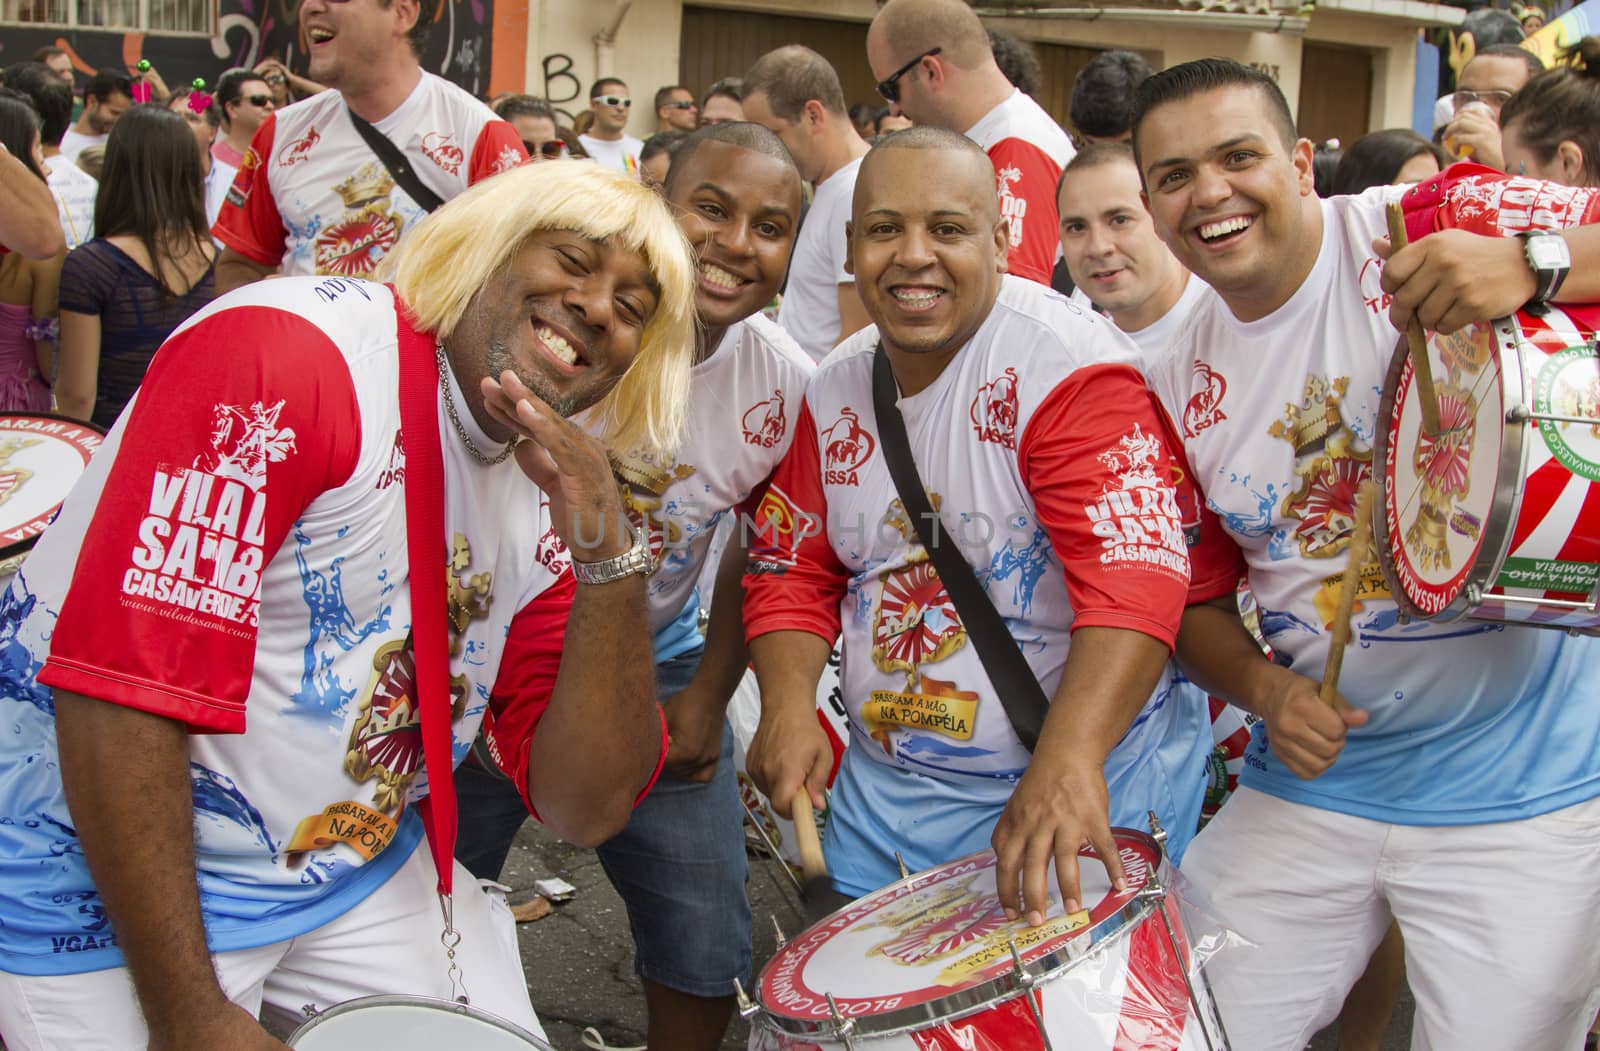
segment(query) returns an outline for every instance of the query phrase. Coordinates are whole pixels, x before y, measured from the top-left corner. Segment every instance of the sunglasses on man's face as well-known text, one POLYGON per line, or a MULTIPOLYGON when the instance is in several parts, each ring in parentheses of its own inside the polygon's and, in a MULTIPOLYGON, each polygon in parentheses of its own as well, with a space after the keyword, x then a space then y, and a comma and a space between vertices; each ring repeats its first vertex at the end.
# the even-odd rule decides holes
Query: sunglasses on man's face
POLYGON ((632 103, 631 98, 607 95, 597 97, 592 100, 600 103, 606 106, 618 107, 619 106, 625 109, 630 108, 632 103))
POLYGON ((669 108, 683 111, 687 111, 696 109, 697 105, 693 100, 682 100, 680 101, 672 101, 665 103, 663 108, 669 108))
POLYGON ((271 95, 251 95, 243 97, 243 100, 258 108, 267 106, 273 101, 271 95))
POLYGON ((558 139, 553 139, 540 144, 531 142, 523 139, 523 144, 531 157, 541 156, 545 159, 557 159, 562 156, 566 148, 565 143, 558 139))
POLYGON ((916 67, 923 59, 941 54, 943 47, 934 47, 917 56, 898 69, 884 80, 879 82, 876 86, 878 92, 885 100, 891 103, 898 103, 900 99, 898 81, 916 67))

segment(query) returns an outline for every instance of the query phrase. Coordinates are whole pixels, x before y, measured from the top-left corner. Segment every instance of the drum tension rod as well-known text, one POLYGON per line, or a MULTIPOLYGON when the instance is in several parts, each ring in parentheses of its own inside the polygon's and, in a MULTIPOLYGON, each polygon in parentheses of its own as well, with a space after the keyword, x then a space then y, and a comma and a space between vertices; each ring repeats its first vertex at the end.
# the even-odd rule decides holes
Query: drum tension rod
POLYGON ((1054 1051, 1053 1045, 1045 1028, 1040 1009, 1033 995, 1033 988, 1042 980, 1027 969, 1017 945, 1015 938, 1010 938, 1008 944, 1014 966, 1017 982, 1027 1003, 1044 1047, 1044 1051, 1054 1051))
POLYGON ((776 947, 781 949, 785 945, 788 940, 774 914, 769 913, 769 917, 773 928, 776 942, 776 947))
POLYGON ((899 851, 895 851, 894 855, 898 868, 901 880, 909 877, 910 873, 899 851))
POLYGON ((748 1020, 760 1012, 760 1008, 747 994, 740 980, 736 976, 733 980, 736 996, 737 1010, 742 1019, 748 1020))
POLYGON ((856 1020, 852 1017, 846 1017, 839 1011, 834 995, 830 993, 823 993, 828 1005, 833 1023, 835 1037, 843 1042, 848 1051, 856 1051, 856 1047, 853 1037, 856 1026, 856 1020))

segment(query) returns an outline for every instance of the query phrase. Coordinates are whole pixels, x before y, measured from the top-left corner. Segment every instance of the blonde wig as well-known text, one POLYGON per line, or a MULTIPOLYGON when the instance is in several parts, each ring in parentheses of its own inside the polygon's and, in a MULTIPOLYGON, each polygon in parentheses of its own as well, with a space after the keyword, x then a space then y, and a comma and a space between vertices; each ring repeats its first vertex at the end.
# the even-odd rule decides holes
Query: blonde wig
POLYGON ((658 308, 643 329, 638 355, 621 380, 589 413, 603 439, 615 453, 642 452, 660 455, 675 451, 687 404, 694 345, 694 264, 691 250, 662 197, 636 180, 586 161, 554 161, 525 165, 484 180, 427 217, 408 233, 388 262, 387 274, 422 329, 447 338, 460 322, 472 300, 539 230, 568 230, 595 239, 610 239, 642 255, 660 288, 658 308))

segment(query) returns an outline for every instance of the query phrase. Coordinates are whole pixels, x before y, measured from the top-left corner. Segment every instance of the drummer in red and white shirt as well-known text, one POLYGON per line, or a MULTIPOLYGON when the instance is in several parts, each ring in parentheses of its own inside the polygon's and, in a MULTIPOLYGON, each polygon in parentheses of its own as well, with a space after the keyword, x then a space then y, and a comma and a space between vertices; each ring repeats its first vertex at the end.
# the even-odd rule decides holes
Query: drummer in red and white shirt
POLYGON ((848 340, 822 365, 807 392, 795 441, 768 488, 746 578, 746 630, 764 704, 748 767, 780 809, 803 787, 819 807, 833 757, 815 716, 815 686, 834 639, 842 634, 842 683, 852 738, 834 787, 825 851, 836 890, 857 897, 897 878, 896 851, 918 870, 994 844, 1001 903, 1037 922, 1055 901, 1077 910, 1077 850, 1091 842, 1120 876, 1109 825, 1144 826, 1150 809, 1172 830, 1175 852, 1196 823, 1211 742, 1206 707, 1175 694, 1167 660, 1186 597, 1232 594, 1239 575, 1236 561, 1214 562, 1200 547, 1191 588, 1189 536, 1219 531, 1190 512, 1172 482, 1171 440, 1136 368, 1134 348, 1108 323, 1034 283, 1006 275, 1009 231, 999 212, 990 160, 972 141, 941 128, 916 127, 892 135, 868 154, 857 184, 851 232, 851 265, 874 325, 848 340), (1052 703, 1034 754, 1024 749, 956 611, 896 497, 873 408, 872 374, 879 341, 895 376, 913 457, 933 503, 1052 703), (1058 864, 1059 892, 1047 889, 1050 860, 1058 864), (945 712, 935 727, 918 715, 945 712))
MULTIPOLYGON (((1336 705, 1319 700, 1359 483, 1384 469, 1373 450, 1397 328, 1413 317, 1442 333, 1518 311, 1542 286, 1518 233, 1570 225, 1542 247, 1571 251, 1561 301, 1600 301, 1600 194, 1460 164, 1426 183, 1318 200, 1313 189, 1311 142, 1296 137, 1288 106, 1272 79, 1232 61, 1207 58, 1155 74, 1139 87, 1133 138, 1155 227, 1182 262, 1216 291, 1199 304, 1150 384, 1180 428, 1193 479, 1245 557, 1272 661, 1265 659, 1230 599, 1190 609, 1178 642, 1184 670, 1201 686, 1259 715, 1237 793, 1196 840, 1182 866, 1218 918, 1255 947, 1214 957, 1207 970, 1230 1037, 1240 1048, 1299 1050, 1332 1017, 1393 920, 1403 933, 1407 973, 1417 1005, 1411 1046, 1420 1049, 1578 1048, 1593 1015, 1600 981, 1600 881, 1600 644, 1593 639, 1469 619, 1449 623, 1405 618, 1376 564, 1365 565, 1336 705), (1391 254, 1384 208, 1400 200, 1412 244, 1391 254)), ((1498 441, 1468 420, 1451 431, 1464 447, 1498 441)))
POLYGON ((290 1016, 379 993, 456 997, 537 1032, 508 911, 448 861, 449 764, 464 757, 480 727, 528 805, 565 838, 596 844, 620 830, 665 757, 665 731, 644 646, 647 549, 627 525, 604 446, 558 415, 591 407, 616 445, 670 451, 688 387, 692 259, 663 202, 636 182, 574 161, 525 167, 467 193, 428 219, 402 251, 393 286, 312 276, 263 282, 215 301, 174 333, 61 512, 0 598, 0 800, 7 846, 0 861, 0 1027, 9 1049, 282 1048, 255 1021, 263 1006, 290 1016), (412 599, 413 574, 449 574, 436 601, 449 608, 430 639, 412 599), (427 644, 448 664, 449 692, 419 698, 417 658, 427 644), (452 871, 458 946, 446 956, 438 885, 452 871), (433 501, 438 540, 412 541, 414 500, 433 501))
POLYGON ((462 88, 422 69, 418 60, 437 12, 438 0, 305 0, 296 7, 300 29, 307 36, 311 79, 331 89, 270 115, 255 134, 212 232, 225 247, 216 267, 219 293, 267 276, 316 274, 367 278, 427 213, 357 130, 356 119, 365 121, 403 156, 418 183, 446 202, 478 181, 526 162, 528 154, 515 130, 462 88))

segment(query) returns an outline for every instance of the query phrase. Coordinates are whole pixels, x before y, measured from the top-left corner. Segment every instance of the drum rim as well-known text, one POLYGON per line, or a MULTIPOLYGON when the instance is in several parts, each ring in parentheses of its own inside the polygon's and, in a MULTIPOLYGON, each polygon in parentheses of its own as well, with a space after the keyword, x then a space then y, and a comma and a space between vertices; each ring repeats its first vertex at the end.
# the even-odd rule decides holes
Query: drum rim
MULTIPOLYGON (((1468 618, 1482 605, 1468 601, 1468 587, 1476 583, 1486 591, 1504 561, 1525 491, 1524 467, 1527 451, 1528 424, 1503 425, 1494 488, 1483 525, 1484 531, 1472 563, 1460 576, 1460 592, 1443 608, 1432 615, 1421 609, 1404 590, 1395 562, 1394 535, 1388 513, 1391 484, 1387 466, 1398 382, 1409 359, 1409 343, 1404 333, 1398 339, 1385 380, 1374 437, 1374 473, 1380 489, 1375 539, 1380 569, 1397 608, 1409 618, 1444 625, 1468 618)), ((1502 413, 1511 405, 1522 404, 1525 393, 1525 380, 1519 345, 1521 311, 1488 322, 1499 367, 1502 413)))
POLYGON ((296 1047, 299 1040, 330 1018, 364 1008, 386 1006, 428 1007, 486 1022, 515 1036, 527 1040, 533 1049, 547 1048, 551 1046, 529 1031, 498 1015, 471 1004, 422 994, 376 994, 343 1001, 317 1013, 294 1031, 286 1042, 289 1047, 296 1047))
MULTIPOLYGON (((80 426, 98 435, 103 439, 106 435, 106 430, 91 422, 55 412, 0 412, 0 421, 7 419, 49 419, 80 426)), ((0 548, 0 564, 28 554, 43 536, 43 530, 31 536, 0 548)), ((66 496, 54 506, 57 510, 65 502, 66 496)))
MULTIPOLYGON (((1015 998, 1025 989, 1014 968, 985 981, 930 1000, 886 1012, 848 1016, 854 1023, 853 1032, 859 1036, 890 1036, 927 1025, 954 1022, 1015 998)), ((1068 976, 1074 963, 1129 936, 1143 920, 1150 919, 1159 904, 1150 894, 1138 893, 1081 936, 1068 939, 1058 948, 1027 961, 1032 981, 1029 988, 1037 988, 1068 976)), ((759 1010, 752 1024, 764 1025, 787 1036, 836 1038, 836 1029, 832 1017, 806 1018, 775 1014, 758 1001, 766 973, 778 960, 776 954, 761 970, 754 983, 759 1010)), ((1137 841, 1156 856, 1146 888, 1167 888, 1172 867, 1162 846, 1153 836, 1135 829, 1113 825, 1113 835, 1137 841)), ((874 895, 913 885, 928 869, 879 888, 874 895)), ((989 852, 978 851, 935 867, 954 866, 989 852)))

